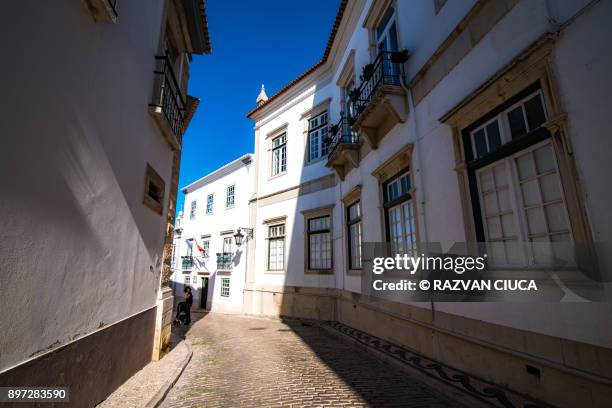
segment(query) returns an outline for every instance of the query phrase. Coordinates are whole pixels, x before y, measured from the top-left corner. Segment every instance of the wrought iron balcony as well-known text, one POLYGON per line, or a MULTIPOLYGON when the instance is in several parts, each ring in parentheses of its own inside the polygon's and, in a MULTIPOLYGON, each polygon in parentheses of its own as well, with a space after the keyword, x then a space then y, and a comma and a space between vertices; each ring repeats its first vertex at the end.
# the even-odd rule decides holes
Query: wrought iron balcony
POLYGON ((183 256, 182 259, 182 268, 185 269, 189 269, 193 267, 194 263, 193 257, 191 256, 183 256))
POLYGON ((155 85, 153 101, 149 106, 150 110, 172 148, 177 150, 181 148, 183 134, 186 126, 187 114, 187 98, 183 96, 183 93, 173 70, 171 62, 167 56, 156 56, 155 85))
POLYGON ((233 265, 233 254, 231 253, 218 253, 217 256, 217 269, 220 270, 231 270, 233 265))
POLYGON ((367 65, 363 70, 361 86, 351 94, 352 110, 355 118, 352 129, 360 133, 373 149, 378 147, 378 143, 394 125, 407 119, 407 108, 405 96, 405 91, 402 87, 403 71, 403 64, 407 59, 407 51, 397 52, 381 51, 372 64, 367 65))
POLYGON ((328 157, 327 166, 333 169, 339 177, 343 180, 346 174, 353 168, 359 166, 359 155, 360 143, 359 134, 351 129, 350 119, 345 113, 341 113, 341 117, 337 124, 331 126, 328 135, 328 157))

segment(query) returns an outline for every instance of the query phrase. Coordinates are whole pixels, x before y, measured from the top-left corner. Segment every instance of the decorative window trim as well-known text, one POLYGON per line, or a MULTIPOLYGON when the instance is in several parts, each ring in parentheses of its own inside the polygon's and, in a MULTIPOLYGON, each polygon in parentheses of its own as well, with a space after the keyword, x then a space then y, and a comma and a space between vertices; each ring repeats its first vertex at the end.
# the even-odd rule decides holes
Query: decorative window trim
POLYGON ((288 131, 288 122, 286 122, 266 134, 266 138, 264 139, 272 139, 278 136, 283 133, 287 133, 288 131))
POLYGON ((335 267, 334 262, 334 255, 333 222, 333 211, 335 204, 325 206, 301 211, 304 222, 304 274, 317 275, 327 275, 334 274, 335 267), (310 219, 320 218, 330 216, 330 225, 331 247, 331 268, 327 269, 311 269, 309 263, 309 258, 310 254, 309 247, 309 227, 308 223, 310 219))
POLYGON ((355 56, 356 50, 352 48, 341 70, 337 80, 336 85, 340 88, 344 88, 355 76, 355 67, 354 69, 355 61, 355 56))
POLYGON ((304 112, 300 116, 300 120, 305 121, 304 130, 308 132, 308 123, 309 119, 322 113, 326 110, 328 110, 331 102, 331 97, 328 97, 311 108, 304 112))
POLYGON ((380 182, 384 182, 393 177, 408 167, 411 167, 411 160, 414 145, 410 143, 406 145, 390 158, 370 173, 380 182))
POLYGON ((349 205, 353 203, 353 202, 361 199, 362 185, 358 184, 351 190, 346 194, 344 196, 341 200, 345 205, 349 205))
POLYGON ((574 242, 584 248, 583 255, 577 259, 579 265, 597 274, 598 267, 595 263, 595 253, 592 235, 587 218, 586 208, 580 192, 581 188, 566 121, 567 115, 564 111, 554 78, 554 68, 551 62, 551 55, 556 37, 550 34, 544 34, 523 52, 477 89, 440 118, 439 121, 452 127, 456 167, 463 213, 466 242, 477 242, 476 228, 463 139, 463 131, 482 118, 535 83, 540 83, 548 120, 542 127, 548 130, 556 153, 562 187, 574 242))
POLYGON ((165 182, 149 163, 146 163, 145 178, 143 197, 143 204, 155 212, 159 215, 163 214, 164 201, 165 197, 165 182), (150 195, 150 188, 151 184, 160 194, 159 200, 157 200, 150 195))

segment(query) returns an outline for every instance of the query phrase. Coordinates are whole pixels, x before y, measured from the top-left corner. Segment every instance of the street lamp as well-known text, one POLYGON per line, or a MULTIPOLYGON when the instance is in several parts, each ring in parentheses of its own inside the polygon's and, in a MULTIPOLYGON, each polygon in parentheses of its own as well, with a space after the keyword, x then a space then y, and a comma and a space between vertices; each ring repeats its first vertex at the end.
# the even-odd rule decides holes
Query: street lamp
POLYGON ((242 245, 243 239, 245 239, 245 235, 242 232, 243 229, 246 233, 246 240, 253 237, 253 229, 251 228, 243 228, 241 227, 237 229, 235 234, 234 235, 235 243, 238 248, 242 245))

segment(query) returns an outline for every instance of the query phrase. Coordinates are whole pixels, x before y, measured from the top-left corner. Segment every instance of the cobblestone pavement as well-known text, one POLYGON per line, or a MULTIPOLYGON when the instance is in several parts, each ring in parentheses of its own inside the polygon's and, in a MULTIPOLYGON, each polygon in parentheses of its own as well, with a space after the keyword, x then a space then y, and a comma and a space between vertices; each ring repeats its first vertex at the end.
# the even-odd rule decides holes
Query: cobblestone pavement
POLYGON ((282 322, 276 320, 214 314, 208 314, 195 323, 186 335, 193 349, 193 357, 180 378, 163 402, 162 407, 257 407, 280 406, 310 407, 314 406, 437 407, 456 407, 463 406, 392 366, 381 362, 350 343, 336 338, 317 326, 297 321, 282 322))

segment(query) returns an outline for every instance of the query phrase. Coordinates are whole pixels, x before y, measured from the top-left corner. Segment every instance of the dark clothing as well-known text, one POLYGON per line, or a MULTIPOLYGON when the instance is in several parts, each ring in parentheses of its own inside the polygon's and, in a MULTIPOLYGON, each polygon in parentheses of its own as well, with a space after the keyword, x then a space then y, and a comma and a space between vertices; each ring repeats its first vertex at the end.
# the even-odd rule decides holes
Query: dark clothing
POLYGON ((186 311, 186 315, 185 324, 188 325, 191 323, 191 319, 190 310, 193 303, 193 296, 191 292, 186 292, 185 295, 186 311))

